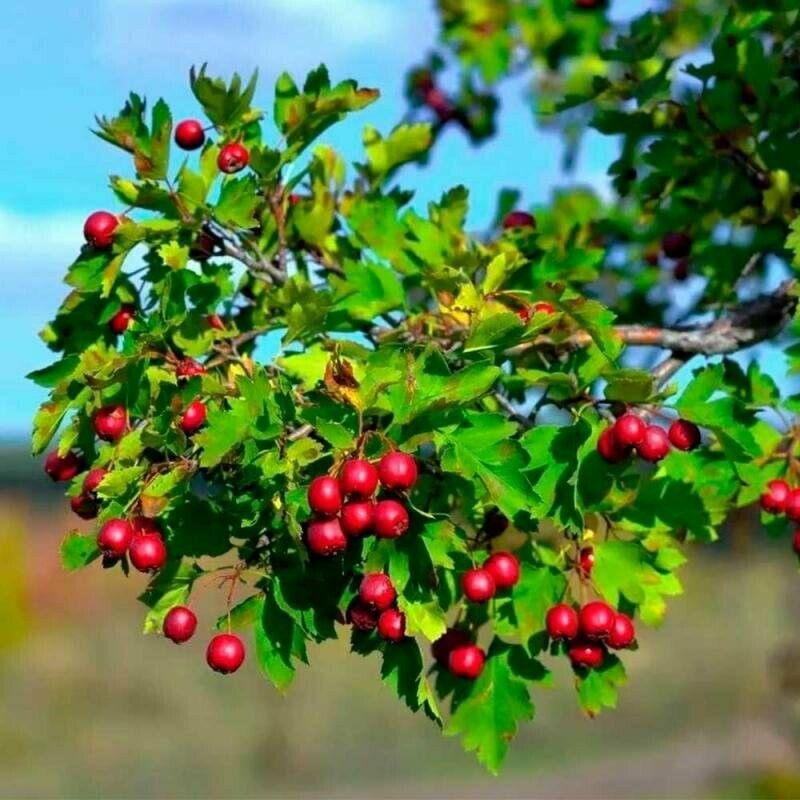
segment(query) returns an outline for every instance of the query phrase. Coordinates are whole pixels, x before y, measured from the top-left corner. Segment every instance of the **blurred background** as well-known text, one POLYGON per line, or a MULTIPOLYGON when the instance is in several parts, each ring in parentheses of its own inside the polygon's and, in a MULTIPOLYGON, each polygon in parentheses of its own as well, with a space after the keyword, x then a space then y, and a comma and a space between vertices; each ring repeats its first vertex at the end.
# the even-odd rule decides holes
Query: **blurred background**
MULTIPOLYGON (((662 630, 642 633, 640 650, 626 659, 631 677, 617 710, 590 721, 577 710, 569 670, 557 668, 558 688, 538 693, 537 724, 523 728, 500 778, 490 778, 451 740, 405 710, 379 682, 377 661, 348 655, 346 641, 320 647, 286 698, 275 693, 250 662, 235 678, 222 679, 204 666, 202 639, 179 648, 140 633, 142 609, 135 599, 144 582, 95 569, 66 575, 58 563, 58 541, 75 524, 58 487, 50 486, 28 451, 29 424, 42 393, 22 376, 53 359, 35 335, 66 293, 60 279, 80 247, 82 220, 94 208, 114 207, 106 176, 129 171, 128 158, 88 133, 95 113, 115 113, 130 90, 169 101, 176 119, 198 113, 188 89, 188 67, 208 60, 212 74, 261 70, 261 105, 269 110, 274 80, 284 68, 299 76, 324 60, 335 80, 351 77, 382 90, 382 100, 325 136, 352 161, 360 158, 360 130, 367 122, 386 132, 404 116, 404 71, 422 58, 438 32, 431 0, 52 0, 5 0, 0 27, 0 106, 4 111, 4 145, 0 150, 0 342, 4 364, 0 380, 0 796, 7 798, 491 797, 570 798, 800 797, 800 578, 784 543, 768 544, 755 518, 737 517, 717 545, 694 553, 683 573, 686 595, 673 601, 662 630)), ((475 188, 469 220, 477 231, 489 225, 500 188, 521 187, 526 206, 544 200, 561 179, 559 141, 536 129, 519 84, 510 81, 501 90, 503 109, 499 136, 476 152, 457 129, 449 129, 425 170, 407 168, 400 178, 422 204, 458 182, 475 188)), ((603 192, 613 143, 588 138, 573 176, 603 192)), ((642 4, 613 2, 614 14, 642 4)))

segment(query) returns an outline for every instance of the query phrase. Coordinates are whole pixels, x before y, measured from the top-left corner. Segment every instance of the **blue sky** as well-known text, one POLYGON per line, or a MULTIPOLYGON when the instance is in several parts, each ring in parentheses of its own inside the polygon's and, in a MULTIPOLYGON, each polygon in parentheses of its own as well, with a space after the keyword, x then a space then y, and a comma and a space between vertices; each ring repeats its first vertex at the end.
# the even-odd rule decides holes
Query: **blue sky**
MULTIPOLYGON (((95 0, 77 2, 6 0, 0 32, 0 66, 7 77, 0 85, 0 105, 7 113, 0 159, 0 279, 3 313, 0 318, 5 367, 0 373, 0 437, 25 437, 36 405, 44 399, 43 392, 23 379, 26 373, 54 359, 36 336, 66 292, 61 280, 81 244, 82 219, 95 208, 116 208, 106 180, 109 173, 130 174, 129 157, 89 134, 94 115, 117 112, 130 90, 169 101, 176 119, 198 113, 187 83, 189 66, 207 61, 213 75, 260 68, 259 105, 270 108, 274 79, 284 68, 300 76, 323 60, 335 79, 351 77, 382 90, 382 100, 325 136, 351 161, 360 157, 360 130, 367 122, 386 132, 403 114, 402 82, 406 68, 422 59, 437 35, 432 0, 95 0)), ((503 187, 520 187, 526 204, 544 200, 560 177, 560 147, 556 139, 536 130, 519 82, 503 87, 501 136, 477 150, 456 130, 448 132, 425 171, 412 168, 403 173, 401 183, 417 190, 420 203, 461 182, 474 190, 470 223, 480 230, 491 218, 497 193, 503 187)), ((599 141, 584 149, 575 177, 595 186, 603 182, 611 145, 599 141)))

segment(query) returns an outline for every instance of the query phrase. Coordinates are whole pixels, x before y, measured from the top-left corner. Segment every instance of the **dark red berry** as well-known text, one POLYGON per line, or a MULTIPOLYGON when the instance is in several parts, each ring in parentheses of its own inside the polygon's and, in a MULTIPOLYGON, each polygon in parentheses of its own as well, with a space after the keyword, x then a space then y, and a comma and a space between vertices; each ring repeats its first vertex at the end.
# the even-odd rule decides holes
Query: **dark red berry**
POLYGON ((378 465, 379 480, 383 487, 389 490, 405 491, 411 488, 416 482, 418 475, 416 462, 412 456, 404 452, 394 451, 383 456, 378 465))
POLYGON ((249 151, 245 146, 238 142, 233 142, 222 147, 218 155, 217 164, 220 171, 227 174, 231 174, 240 171, 246 167, 249 161, 249 151))
POLYGON ((439 665, 444 666, 448 666, 450 653, 456 648, 470 643, 470 637, 467 631, 457 628, 450 628, 432 644, 431 651, 432 655, 439 665))
POLYGON ((162 629, 165 637, 177 644, 183 643, 192 638, 197 626, 197 618, 193 611, 187 607, 183 606, 175 606, 169 610, 164 619, 162 629))
POLYGON ((606 652, 605 647, 598 642, 580 640, 574 642, 569 646, 568 655, 573 666, 581 668, 597 668, 601 666, 605 658, 606 652))
POLYGON ((668 437, 671 444, 679 450, 690 451, 698 447, 701 441, 701 435, 699 427, 690 421, 679 419, 673 422, 668 431, 668 437))
POLYGON ((343 552, 347 546, 347 539, 337 518, 324 518, 311 521, 308 525, 306 535, 306 543, 309 551, 315 555, 325 557, 334 556, 343 552))
POLYGON ((784 511, 789 520, 796 521, 800 521, 800 489, 791 489, 786 500, 784 511))
POLYGON ((97 489, 107 474, 107 470, 103 468, 96 468, 89 471, 84 479, 83 488, 84 493, 91 496, 95 494, 97 489))
POLYGON ((141 572, 154 572, 163 567, 167 559, 167 550, 161 535, 156 533, 136 534, 131 541, 128 552, 130 561, 134 568, 141 572))
POLYGON ((557 311, 556 307, 552 304, 546 301, 539 301, 534 303, 532 309, 533 307, 534 312, 548 315, 555 314, 557 311))
POLYGON ((613 428, 615 439, 622 448, 634 446, 639 444, 643 441, 647 427, 646 423, 637 415, 630 413, 626 413, 619 417, 616 421, 613 428))
POLYGON ((607 640, 608 647, 615 649, 623 649, 629 647, 635 640, 635 630, 634 625, 630 617, 623 613, 617 611, 612 628, 607 640))
POLYGON ((191 358, 181 360, 175 367, 176 376, 180 379, 188 379, 199 376, 206 373, 206 369, 203 365, 191 358))
POLYGON ((664 429, 656 425, 648 425, 645 431, 642 441, 638 444, 636 448, 639 455, 643 460, 650 462, 656 462, 662 459, 668 454, 670 447, 668 435, 664 429))
POLYGON ((377 624, 378 634, 384 639, 394 642, 402 640, 405 636, 406 626, 406 622, 405 615, 397 609, 389 608, 381 613, 377 624))
POLYGON ((534 216, 526 211, 516 210, 508 213, 503 220, 502 227, 507 230, 521 228, 536 228, 536 221, 534 216))
POLYGON ((124 333, 135 318, 136 310, 134 306, 129 305, 125 305, 113 315, 109 321, 108 325, 111 332, 117 335, 124 333))
POLYGON ((547 613, 546 618, 546 628, 549 638, 569 640, 577 636, 579 629, 579 617, 577 611, 567 604, 561 603, 550 608, 547 613))
POLYGON ((387 499, 376 502, 373 527, 376 535, 381 538, 396 538, 403 535, 408 529, 410 522, 408 512, 403 504, 393 499, 387 499))
POLYGON ((661 245, 663 253, 670 259, 682 259, 687 257, 691 254, 692 246, 692 240, 690 236, 681 232, 667 233, 662 239, 661 245))
POLYGON ((492 508, 485 513, 483 523, 483 530, 489 539, 495 538, 501 535, 508 529, 509 521, 508 517, 506 516, 496 508, 492 508))
POLYGON ((197 431, 205 424, 207 416, 207 412, 205 404, 199 400, 194 400, 188 406, 183 413, 180 420, 180 425, 181 429, 185 434, 190 435, 197 431))
POLYGON ((339 480, 342 494, 346 496, 351 495, 362 498, 370 498, 374 493, 378 484, 378 471, 373 464, 363 459, 352 459, 345 462, 340 473, 339 480))
POLYGON ((83 466, 83 460, 78 454, 73 451, 68 451, 64 456, 60 456, 57 451, 52 451, 46 458, 44 464, 44 469, 46 473, 53 481, 60 482, 70 480, 76 476, 81 470, 83 466))
POLYGON ((581 633, 588 639, 604 639, 609 636, 613 627, 615 618, 615 612, 608 604, 602 601, 592 601, 583 606, 579 615, 581 633))
POLYGON ((583 547, 579 553, 579 567, 582 574, 588 577, 591 573, 594 567, 595 555, 594 549, 591 547, 583 547))
POLYGON ((233 634, 218 634, 210 640, 206 654, 207 663, 213 670, 222 674, 228 674, 237 671, 245 659, 245 648, 241 639, 233 634))
POLYGON ((156 519, 146 516, 141 515, 131 518, 131 525, 135 534, 140 534, 149 533, 161 535, 161 529, 156 519))
POLYGON ((789 484, 780 479, 772 480, 767 483, 766 490, 760 497, 760 504, 763 510, 768 513, 775 514, 783 513, 786 509, 787 504, 791 491, 789 484))
POLYGON ((381 573, 373 573, 364 576, 359 587, 359 597, 365 603, 373 606, 380 611, 384 611, 392 606, 396 598, 396 592, 388 575, 381 573))
POLYGON ((524 306, 517 309, 516 313, 520 320, 525 324, 529 322, 532 316, 531 306, 524 306))
POLYGON ((225 330, 225 324, 219 314, 214 313, 207 316, 206 320, 210 328, 217 330, 225 330))
POLYGON ((800 557, 800 529, 796 529, 793 535, 792 544, 794 552, 800 557))
POLYGON ((342 508, 340 515, 340 522, 342 529, 346 536, 351 537, 357 537, 370 534, 372 532, 375 512, 375 504, 370 500, 364 500, 362 501, 353 501, 345 503, 342 508))
POLYGON ((123 435, 128 425, 127 412, 123 405, 118 404, 101 408, 94 413, 93 420, 94 429, 99 438, 108 441, 116 441, 123 435))
POLYGON ((511 588, 519 581, 520 575, 520 565, 518 560, 512 553, 500 551, 492 554, 483 564, 483 568, 490 573, 493 579, 497 590, 503 590, 511 588))
POLYGON ((622 446, 617 442, 613 426, 603 430, 599 436, 597 443, 597 448, 598 452, 603 459, 610 463, 618 463, 626 459, 630 453, 630 449, 622 446))
POLYGON ((475 680, 480 675, 484 668, 485 662, 485 654, 483 650, 474 644, 466 644, 454 648, 450 653, 448 661, 450 672, 455 676, 471 680, 475 680))
POLYGON ((325 475, 314 478, 309 486, 307 494, 308 502, 312 511, 320 515, 333 516, 339 513, 342 507, 342 497, 339 482, 332 476, 325 475))
POLYGON ((119 518, 114 518, 106 522, 99 531, 97 538, 97 544, 99 548, 103 553, 107 553, 116 558, 120 558, 126 554, 133 537, 133 529, 131 525, 127 520, 119 518))
POLYGON ((97 500, 93 497, 83 493, 70 498, 70 506, 72 511, 77 515, 83 519, 93 519, 97 516, 99 508, 97 500))
POLYGON ((359 630, 366 631, 374 630, 377 625, 379 613, 375 608, 361 601, 359 597, 355 597, 348 606, 346 618, 349 623, 359 630))
POLYGON ((188 151, 194 150, 200 148, 203 144, 205 140, 205 134, 203 126, 201 122, 195 119, 186 119, 178 123, 175 129, 174 139, 177 145, 181 148, 188 151))
POLYGON ((97 249, 106 249, 112 246, 114 232, 119 224, 118 218, 114 215, 105 211, 96 211, 89 215, 85 221, 83 231, 85 239, 91 246, 97 249))
POLYGON ((494 596, 496 591, 496 587, 494 579, 490 571, 484 568, 472 568, 462 575, 461 582, 462 591, 467 599, 473 602, 486 602, 494 596))

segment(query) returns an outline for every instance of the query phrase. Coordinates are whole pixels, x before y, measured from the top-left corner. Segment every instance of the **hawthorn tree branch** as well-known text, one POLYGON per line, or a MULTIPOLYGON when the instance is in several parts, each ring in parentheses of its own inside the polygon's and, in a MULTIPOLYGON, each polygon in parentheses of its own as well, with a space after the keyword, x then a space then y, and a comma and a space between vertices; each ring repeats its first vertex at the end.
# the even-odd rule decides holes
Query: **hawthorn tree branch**
POLYGON ((280 284, 286 282, 287 274, 281 265, 277 265, 266 259, 254 249, 253 253, 246 251, 239 240, 226 229, 218 224, 213 224, 212 228, 220 241, 220 247, 223 253, 237 260, 244 265, 247 270, 257 278, 280 284))

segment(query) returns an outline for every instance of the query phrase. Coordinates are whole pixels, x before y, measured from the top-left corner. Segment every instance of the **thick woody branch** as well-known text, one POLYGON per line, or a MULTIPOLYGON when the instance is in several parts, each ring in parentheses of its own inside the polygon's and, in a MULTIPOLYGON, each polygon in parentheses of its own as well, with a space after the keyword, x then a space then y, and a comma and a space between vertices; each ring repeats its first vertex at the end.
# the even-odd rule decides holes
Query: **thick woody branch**
POLYGON ((287 274, 281 265, 277 265, 266 259, 254 248, 252 252, 248 252, 240 241, 227 230, 217 224, 213 224, 212 229, 219 239, 219 245, 223 253, 235 259, 244 265, 247 270, 257 278, 280 284, 286 282, 287 274))

